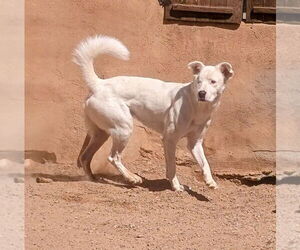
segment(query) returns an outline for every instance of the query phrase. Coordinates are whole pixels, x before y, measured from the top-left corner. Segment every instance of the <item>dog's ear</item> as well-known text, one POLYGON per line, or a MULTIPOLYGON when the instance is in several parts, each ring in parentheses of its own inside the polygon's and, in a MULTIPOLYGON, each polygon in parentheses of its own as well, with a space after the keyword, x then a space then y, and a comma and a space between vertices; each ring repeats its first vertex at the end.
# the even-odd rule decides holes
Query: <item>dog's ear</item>
POLYGON ((190 70, 191 68, 194 75, 199 74, 202 69, 205 65, 202 62, 198 61, 192 61, 194 62, 190 62, 188 65, 188 67, 190 70))
POLYGON ((223 62, 217 65, 217 66, 220 70, 224 76, 224 78, 226 81, 231 78, 234 74, 231 64, 227 62, 223 62))

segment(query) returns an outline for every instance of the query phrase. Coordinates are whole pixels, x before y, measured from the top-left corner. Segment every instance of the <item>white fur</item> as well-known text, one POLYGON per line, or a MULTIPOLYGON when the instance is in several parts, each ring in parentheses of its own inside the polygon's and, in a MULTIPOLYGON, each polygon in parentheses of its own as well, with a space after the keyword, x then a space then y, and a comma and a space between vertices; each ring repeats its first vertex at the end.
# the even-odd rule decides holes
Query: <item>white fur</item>
POLYGON ((96 36, 94 37, 90 37, 80 43, 74 51, 73 55, 74 55, 73 61, 77 64, 82 68, 83 74, 89 88, 93 91, 97 84, 99 79, 94 70, 93 63, 93 59, 100 54, 109 54, 117 58, 124 60, 129 60, 130 53, 126 47, 118 40, 114 38, 105 36, 96 36))
POLYGON ((87 144, 83 146, 78 159, 79 166, 83 166, 88 175, 92 176, 89 164, 95 151, 104 143, 108 136, 112 136, 113 144, 109 160, 127 180, 133 183, 141 183, 142 179, 128 170, 121 162, 121 154, 126 146, 133 129, 133 116, 147 126, 162 134, 166 161, 166 175, 174 190, 180 191, 185 190, 176 177, 175 152, 177 143, 182 137, 186 137, 188 141, 188 148, 203 171, 204 179, 207 185, 212 188, 218 187, 211 174, 210 168, 202 147, 203 137, 210 123, 212 113, 219 104, 221 95, 224 90, 226 81, 234 75, 230 63, 221 63, 215 66, 206 66, 199 61, 191 62, 188 66, 192 69, 194 77, 192 81, 186 84, 165 82, 157 79, 138 77, 120 76, 103 80, 98 78, 94 71, 93 60, 97 55, 107 53, 122 59, 128 59, 129 53, 126 47, 116 39, 103 36, 97 36, 81 42, 74 53, 75 57, 75 62, 81 66, 85 80, 91 91, 90 96, 86 99, 84 107, 88 129, 87 144), (201 90, 202 96, 198 97, 201 90))

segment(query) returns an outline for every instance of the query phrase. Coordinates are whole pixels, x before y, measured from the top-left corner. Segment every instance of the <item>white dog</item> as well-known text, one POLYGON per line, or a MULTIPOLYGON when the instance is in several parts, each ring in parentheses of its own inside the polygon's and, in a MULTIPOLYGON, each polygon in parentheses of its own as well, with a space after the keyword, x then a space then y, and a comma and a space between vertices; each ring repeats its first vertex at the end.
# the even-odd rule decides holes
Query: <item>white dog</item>
POLYGON ((85 141, 78 158, 78 166, 83 167, 87 175, 94 180, 90 167, 90 163, 94 154, 111 135, 113 145, 108 159, 129 182, 135 184, 141 183, 142 179, 137 175, 132 173, 122 164, 121 155, 128 142, 130 136, 133 130, 133 116, 148 127, 162 134, 166 163, 166 177, 170 182, 173 190, 180 191, 184 190, 176 175, 175 153, 177 141, 186 136, 188 142, 187 146, 202 169, 205 182, 210 188, 218 188, 212 176, 210 168, 202 147, 203 137, 211 121, 211 117, 213 112, 219 104, 221 95, 225 88, 227 80, 233 76, 232 66, 227 61, 214 66, 206 66, 197 60, 188 64, 193 73, 193 80, 186 84, 166 82, 160 80, 142 77, 120 76, 107 79, 99 79, 94 70, 93 59, 100 54, 108 54, 124 60, 129 60, 129 51, 121 42, 114 38, 103 36, 95 36, 80 43, 74 52, 74 60, 81 68, 90 93, 84 104, 84 109, 88 131, 85 141))

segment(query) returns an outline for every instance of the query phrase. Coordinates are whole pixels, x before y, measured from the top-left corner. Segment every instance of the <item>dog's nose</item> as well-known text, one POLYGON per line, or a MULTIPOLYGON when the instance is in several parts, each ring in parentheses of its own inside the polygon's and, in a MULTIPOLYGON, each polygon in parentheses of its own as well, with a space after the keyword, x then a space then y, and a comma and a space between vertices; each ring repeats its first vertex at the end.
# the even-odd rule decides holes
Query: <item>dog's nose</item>
POLYGON ((204 90, 200 91, 199 91, 198 95, 200 99, 205 99, 206 91, 202 91, 204 90))

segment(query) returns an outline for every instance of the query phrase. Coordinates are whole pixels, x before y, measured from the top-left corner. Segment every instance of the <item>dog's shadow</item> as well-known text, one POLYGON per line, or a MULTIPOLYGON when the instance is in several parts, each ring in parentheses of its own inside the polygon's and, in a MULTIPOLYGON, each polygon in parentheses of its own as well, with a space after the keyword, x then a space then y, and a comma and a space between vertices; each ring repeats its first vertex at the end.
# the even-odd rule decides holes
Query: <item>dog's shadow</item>
MULTIPOLYGON (((131 189, 135 188, 140 187, 147 189, 152 192, 161 192, 167 190, 172 190, 169 181, 166 179, 149 179, 139 176, 143 179, 143 183, 137 186, 128 183, 124 180, 122 176, 106 176, 97 174, 95 179, 94 183, 99 183, 111 185, 122 188, 131 189)), ((88 180, 86 176, 79 175, 73 176, 66 175, 60 174, 52 174, 36 173, 31 175, 31 176, 35 178, 40 177, 50 179, 54 182, 75 182, 86 181, 88 180)), ((184 185, 185 191, 191 196, 195 198, 200 201, 204 201, 206 202, 211 201, 207 197, 195 191, 191 190, 188 186, 184 185)))
MULTIPOLYGON (((146 188, 150 191, 155 192, 167 190, 172 190, 169 181, 166 179, 160 179, 150 180, 143 177, 142 176, 143 182, 140 186, 144 188, 146 188)), ((203 195, 198 193, 195 191, 191 190, 188 186, 184 185, 185 191, 191 196, 195 198, 200 201, 204 201, 208 202, 209 200, 208 198, 203 195)))

